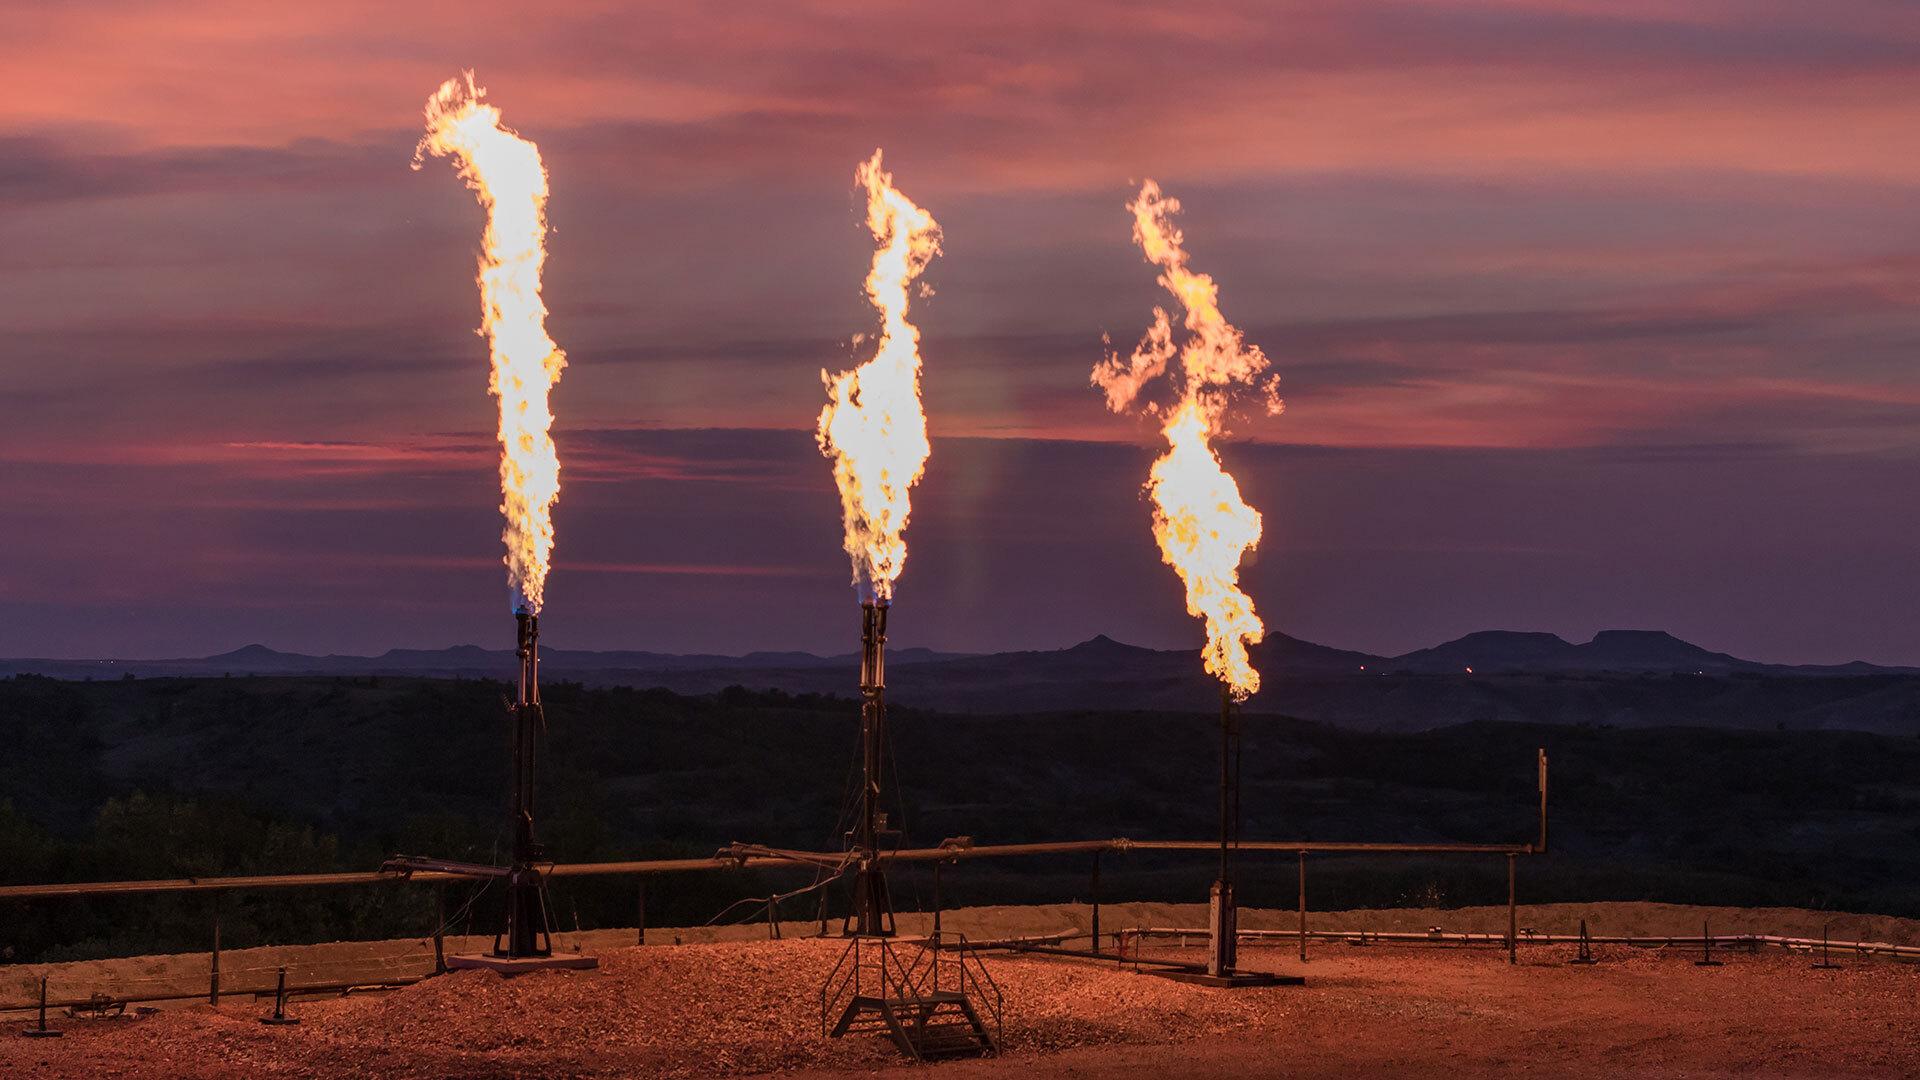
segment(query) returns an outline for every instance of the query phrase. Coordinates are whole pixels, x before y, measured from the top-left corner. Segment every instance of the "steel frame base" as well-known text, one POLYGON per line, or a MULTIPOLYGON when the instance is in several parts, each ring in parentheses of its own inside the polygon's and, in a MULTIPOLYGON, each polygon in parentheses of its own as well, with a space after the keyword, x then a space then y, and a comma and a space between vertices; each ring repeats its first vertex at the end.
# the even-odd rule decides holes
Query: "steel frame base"
POLYGON ((508 976, 543 970, 590 970, 598 967, 597 957, 581 955, 557 955, 526 957, 511 957, 488 954, 465 954, 446 957, 446 967, 451 970, 489 970, 508 976))

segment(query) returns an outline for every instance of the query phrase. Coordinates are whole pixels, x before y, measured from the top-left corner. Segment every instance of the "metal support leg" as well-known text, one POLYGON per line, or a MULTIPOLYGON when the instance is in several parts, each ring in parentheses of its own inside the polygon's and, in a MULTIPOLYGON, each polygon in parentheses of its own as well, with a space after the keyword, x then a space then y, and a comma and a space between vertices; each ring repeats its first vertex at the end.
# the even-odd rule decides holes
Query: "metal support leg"
POLYGON ((212 947, 210 969, 209 1005, 216 1007, 219 1003, 220 989, 221 915, 221 904, 222 894, 215 892, 214 899, 212 947))
POLYGON ((1721 962, 1712 958, 1712 939, 1708 920, 1703 920, 1702 942, 1703 946, 1703 958, 1695 962, 1696 966, 1708 967, 1713 966, 1721 966, 1721 962))
POLYGON ((272 1026, 287 1026, 300 1024, 300 1020, 286 1015, 286 968, 282 965, 278 970, 274 1011, 270 1016, 261 1018, 260 1023, 272 1026))
POLYGON ((444 936, 446 920, 445 893, 445 884, 435 884, 435 927, 433 933, 433 940, 436 975, 443 974, 448 970, 445 963, 444 936))
POLYGON ((28 1037, 48 1038, 63 1036, 61 1031, 47 1028, 47 1013, 48 979, 44 975, 40 980, 38 1017, 37 1026, 21 1031, 21 1035, 28 1037))
POLYGON ((1307 904, 1305 850, 1298 852, 1298 879, 1299 893, 1298 900, 1299 938, 1299 958, 1302 963, 1307 962, 1307 904))
POLYGON ((1814 969, 1828 970, 1837 969, 1841 966, 1831 962, 1829 950, 1830 928, 1833 920, 1829 919, 1823 925, 1823 931, 1821 955, 1820 963, 1809 965, 1814 969))
POLYGON ((1517 916, 1516 871, 1517 860, 1515 854, 1509 853, 1507 859, 1509 894, 1508 900, 1509 918, 1507 934, 1507 942, 1510 964, 1517 964, 1517 916))
POLYGON ((936 949, 938 948, 941 937, 942 928, 941 863, 937 861, 933 864, 932 875, 933 917, 932 931, 936 949))
POLYGON ((1575 958, 1569 962, 1576 965, 1591 965, 1597 962, 1592 950, 1589 930, 1587 922, 1584 918, 1580 920, 1578 950, 1575 958))
POLYGON ((1101 853, 1096 851, 1093 855, 1090 890, 1091 898, 1091 931, 1092 952, 1101 953, 1100 896, 1101 853))

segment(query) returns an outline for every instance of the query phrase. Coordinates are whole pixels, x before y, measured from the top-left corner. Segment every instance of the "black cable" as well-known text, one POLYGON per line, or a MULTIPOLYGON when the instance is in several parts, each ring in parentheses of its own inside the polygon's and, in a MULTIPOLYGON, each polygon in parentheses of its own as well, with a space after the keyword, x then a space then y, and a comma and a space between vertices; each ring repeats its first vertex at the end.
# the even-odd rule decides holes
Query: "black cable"
MULTIPOLYGON (((756 904, 762 906, 773 904, 817 890, 843 877, 852 865, 852 860, 844 860, 831 876, 823 880, 783 893, 775 893, 768 896, 743 898, 730 904, 702 925, 713 926, 731 911, 745 904, 756 904)), ((742 919, 737 925, 745 924, 749 919, 742 919)))
POLYGON ((442 937, 454 923, 469 912, 485 892, 490 888, 493 883, 492 879, 483 879, 470 895, 465 903, 445 918, 439 926, 438 932, 442 937))

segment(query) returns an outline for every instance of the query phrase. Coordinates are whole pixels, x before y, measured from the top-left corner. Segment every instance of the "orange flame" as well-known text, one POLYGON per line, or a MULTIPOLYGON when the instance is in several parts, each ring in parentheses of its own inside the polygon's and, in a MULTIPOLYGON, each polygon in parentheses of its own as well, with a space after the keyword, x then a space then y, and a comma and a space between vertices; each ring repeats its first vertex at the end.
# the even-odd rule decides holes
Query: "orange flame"
POLYGON ((875 599, 889 600, 907 554, 903 535, 910 513, 910 488, 921 477, 930 449, 920 397, 919 331, 907 318, 910 286, 940 251, 941 232, 933 217, 892 186, 892 175, 883 171, 880 149, 856 170, 856 182, 867 189, 867 223, 878 245, 865 284, 870 300, 882 315, 876 355, 850 372, 821 374, 831 401, 823 408, 818 421, 818 441, 823 454, 831 458, 843 508, 844 546, 852 560, 855 585, 865 584, 875 599))
POLYGON ((1184 311, 1185 343, 1176 346, 1171 316, 1156 306, 1154 323, 1129 357, 1111 353, 1093 369, 1092 384, 1104 390, 1110 410, 1122 413, 1136 406, 1163 418, 1162 433, 1170 447, 1154 464, 1146 487, 1154 502, 1154 533, 1164 559, 1185 582, 1188 614, 1204 619, 1208 641, 1202 653, 1206 670, 1224 682, 1237 701, 1257 691, 1261 682, 1246 649, 1264 638, 1264 626, 1238 582, 1239 565, 1246 551, 1256 546, 1262 532, 1261 515, 1242 499, 1236 481, 1223 467, 1210 441, 1224 430, 1224 416, 1237 395, 1258 393, 1270 413, 1280 412, 1276 375, 1263 377, 1270 361, 1220 313, 1217 285, 1210 276, 1190 271, 1181 233, 1172 220, 1180 205, 1149 179, 1127 209, 1134 215, 1133 239, 1161 273, 1157 281, 1176 297, 1184 311), (1177 357, 1179 377, 1167 379, 1179 397, 1168 404, 1142 400, 1143 391, 1167 374, 1177 357))
POLYGON ((483 308, 482 332, 489 336, 492 365, 490 392, 499 399, 505 559, 516 605, 539 614, 554 540, 551 512, 559 493, 559 463, 550 432, 553 418, 547 397, 565 365, 565 355, 547 333, 540 278, 546 254, 548 179, 537 146, 501 124, 500 110, 486 102, 470 71, 441 85, 425 104, 427 130, 415 152, 414 168, 421 168, 423 154, 454 157, 460 174, 486 210, 487 220, 478 272, 483 308))

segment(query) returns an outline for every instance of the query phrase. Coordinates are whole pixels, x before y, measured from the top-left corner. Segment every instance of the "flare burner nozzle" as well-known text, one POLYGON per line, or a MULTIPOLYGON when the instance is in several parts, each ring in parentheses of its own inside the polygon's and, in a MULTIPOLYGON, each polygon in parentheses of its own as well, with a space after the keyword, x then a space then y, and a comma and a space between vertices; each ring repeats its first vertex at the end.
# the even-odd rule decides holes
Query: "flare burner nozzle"
POLYGON ((516 611, 518 626, 518 643, 517 652, 520 662, 518 697, 516 704, 521 707, 539 705, 538 660, 538 616, 522 608, 516 611))
POLYGON ((884 651, 887 615, 890 604, 884 600, 863 602, 863 641, 860 684, 863 693, 870 695, 884 689, 884 651))

